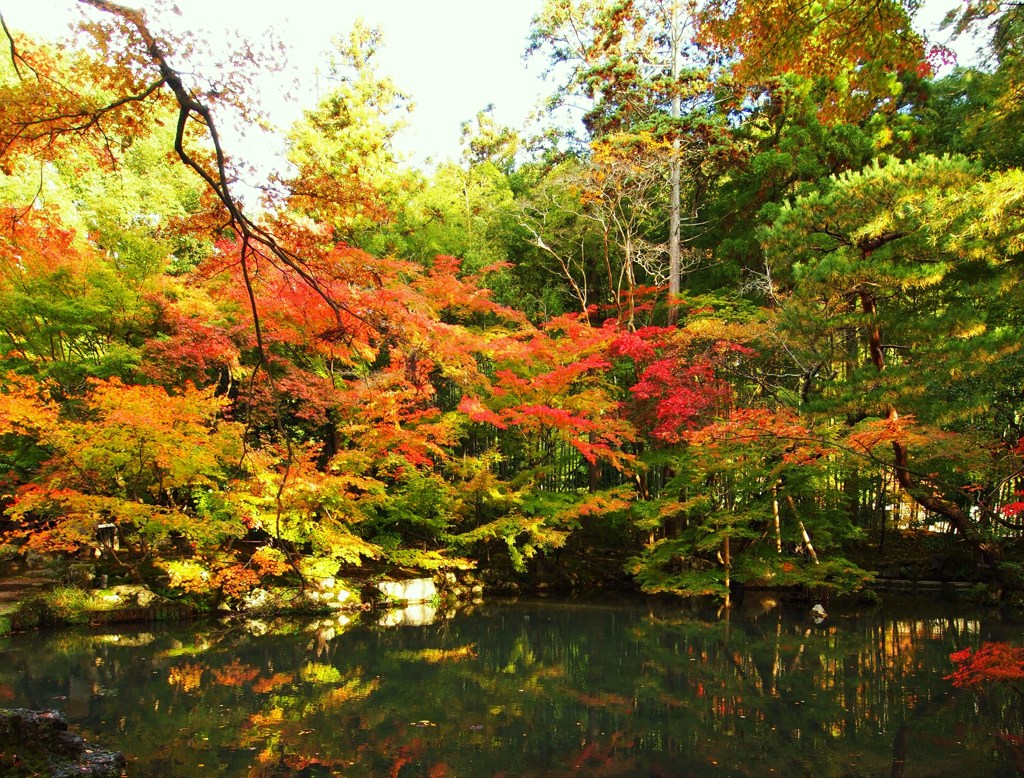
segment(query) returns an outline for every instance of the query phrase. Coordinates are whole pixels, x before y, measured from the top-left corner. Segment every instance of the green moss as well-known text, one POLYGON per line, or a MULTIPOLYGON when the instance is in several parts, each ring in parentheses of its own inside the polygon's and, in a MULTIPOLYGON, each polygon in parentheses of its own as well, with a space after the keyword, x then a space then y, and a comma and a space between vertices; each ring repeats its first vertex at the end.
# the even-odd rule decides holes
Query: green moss
POLYGON ((88 613, 92 610, 101 609, 100 601, 95 600, 88 591, 72 586, 67 586, 56 588, 44 594, 43 597, 49 621, 65 624, 82 624, 88 622, 88 613))
POLYGON ((35 628, 44 624, 54 625, 88 624, 90 614, 111 609, 112 605, 87 590, 74 586, 61 586, 32 596, 22 601, 11 620, 21 629, 35 628))

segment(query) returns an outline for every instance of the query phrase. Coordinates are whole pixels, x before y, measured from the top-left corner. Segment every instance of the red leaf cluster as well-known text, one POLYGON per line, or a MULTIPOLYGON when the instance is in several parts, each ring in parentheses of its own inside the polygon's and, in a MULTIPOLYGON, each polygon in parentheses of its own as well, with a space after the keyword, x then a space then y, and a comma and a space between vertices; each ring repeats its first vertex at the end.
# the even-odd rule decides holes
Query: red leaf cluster
POLYGON ((955 687, 981 691, 994 683, 1014 684, 1024 682, 1024 647, 1015 647, 1003 642, 985 642, 974 651, 970 647, 951 654, 950 658, 956 667, 953 673, 947 677, 955 687))

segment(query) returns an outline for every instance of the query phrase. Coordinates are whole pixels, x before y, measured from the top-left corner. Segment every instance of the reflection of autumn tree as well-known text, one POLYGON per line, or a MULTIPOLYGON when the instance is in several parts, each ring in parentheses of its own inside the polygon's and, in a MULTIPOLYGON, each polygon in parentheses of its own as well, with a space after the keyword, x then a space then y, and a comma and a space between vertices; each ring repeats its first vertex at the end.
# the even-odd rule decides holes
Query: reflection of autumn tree
POLYGON ((236 686, 241 687, 252 683, 253 681, 260 673, 259 669, 235 660, 226 666, 212 670, 213 680, 216 683, 225 686, 236 686))
MULTIPOLYGON (((895 734, 905 719, 916 725, 917 710, 928 693, 906 694, 903 679, 915 676, 924 663, 940 662, 934 641, 940 635, 956 640, 979 629, 976 622, 939 616, 914 620, 871 620, 854 634, 834 627, 825 630, 792 624, 777 611, 749 618, 706 623, 689 619, 652 619, 638 627, 639 638, 650 642, 651 657, 644 687, 654 703, 671 710, 687 710, 697 734, 693 741, 698 744, 716 739, 714 733, 762 738, 767 747, 776 747, 775 733, 790 733, 808 741, 807 751, 797 762, 792 752, 780 751, 768 757, 769 763, 822 774, 816 751, 819 744, 829 743, 839 761, 848 756, 866 770, 868 754, 860 752, 857 739, 875 736, 880 727, 895 734), (684 656, 687 662, 672 661, 672 656, 684 656)), ((878 771, 887 771, 889 753, 876 754, 878 771)), ((941 686, 932 677, 935 698, 941 698, 941 686)), ((929 706, 928 715, 944 714, 929 706)))
POLYGON ((168 683, 172 686, 179 688, 183 693, 190 693, 194 692, 200 688, 202 677, 206 669, 204 665, 197 663, 186 663, 169 668, 168 683))
POLYGON ((856 766, 866 774, 891 774, 893 753, 903 757, 907 773, 946 774, 951 763, 966 774, 1011 775, 997 766, 1013 765, 1013 736, 1024 722, 1024 699, 1006 688, 981 695, 949 693, 950 648, 977 644, 981 636, 1010 629, 989 616, 950 615, 948 608, 919 608, 911 619, 881 610, 841 616, 821 628, 773 603, 759 603, 749 596, 723 620, 712 611, 552 604, 489 607, 432 627, 391 629, 263 624, 261 638, 238 629, 204 628, 198 638, 156 632, 143 642, 87 633, 63 638, 59 652, 10 650, 0 678, 22 700, 36 684, 47 700, 64 693, 67 673, 87 680, 92 691, 80 729, 96 739, 145 757, 146 775, 183 776, 199 755, 228 775, 273 776, 308 767, 358 776, 385 776, 399 763, 427 771, 442 764, 454 775, 491 774, 499 768, 525 776, 586 774, 635 775, 641 769, 701 775, 710 770, 759 775, 766 765, 795 774, 829 775, 822 765, 856 766), (321 631, 328 650, 317 654, 317 630, 321 631))

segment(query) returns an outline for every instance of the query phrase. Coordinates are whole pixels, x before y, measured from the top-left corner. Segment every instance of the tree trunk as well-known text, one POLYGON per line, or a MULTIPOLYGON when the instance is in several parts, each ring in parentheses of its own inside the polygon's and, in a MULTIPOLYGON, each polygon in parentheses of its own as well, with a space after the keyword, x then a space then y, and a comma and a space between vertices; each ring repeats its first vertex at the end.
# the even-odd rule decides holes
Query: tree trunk
MULTIPOLYGON (((670 161, 670 178, 669 263, 669 293, 668 324, 673 327, 678 321, 677 299, 680 293, 681 256, 680 181, 680 140, 678 136, 678 127, 673 127, 672 155, 670 161)), ((673 87, 673 93, 671 107, 671 117, 674 123, 681 117, 681 103, 677 83, 680 70, 680 37, 678 27, 678 4, 673 2, 671 23, 672 27, 671 36, 671 76, 673 87)))
MULTIPOLYGON (((945 518, 982 558, 987 567, 999 581, 998 564, 1001 558, 1000 550, 996 544, 987 542, 978 536, 972 520, 962 507, 940 495, 937 491, 921 481, 910 471, 908 447, 902 442, 895 440, 891 443, 894 454, 894 472, 897 482, 912 499, 921 507, 945 518)), ((879 372, 884 371, 886 366, 880 330, 874 317, 877 311, 875 294, 867 290, 860 290, 862 312, 873 318, 868 327, 868 345, 872 363, 879 372)), ((898 412, 893 406, 887 410, 887 417, 894 421, 898 419, 898 412)))
POLYGON ((781 524, 778 497, 778 485, 772 487, 772 512, 777 553, 781 556, 782 552, 781 524))
POLYGON ((895 461, 895 473, 897 481, 913 500, 926 509, 945 518, 982 558, 985 564, 998 579, 998 565, 1002 556, 998 545, 987 542, 980 538, 975 530, 974 522, 961 506, 942 497, 930 489, 914 476, 908 467, 909 457, 906 445, 894 440, 892 444, 895 461))
POLYGON ((794 501, 791 495, 786 495, 787 503, 794 514, 796 518, 801 531, 805 546, 812 560, 815 565, 819 564, 819 560, 813 545, 809 534, 803 522, 800 518, 794 501))
POLYGON ((723 546, 722 553, 725 575, 725 595, 724 604, 727 609, 731 607, 731 566, 730 543, 730 539, 727 534, 723 541, 723 546))

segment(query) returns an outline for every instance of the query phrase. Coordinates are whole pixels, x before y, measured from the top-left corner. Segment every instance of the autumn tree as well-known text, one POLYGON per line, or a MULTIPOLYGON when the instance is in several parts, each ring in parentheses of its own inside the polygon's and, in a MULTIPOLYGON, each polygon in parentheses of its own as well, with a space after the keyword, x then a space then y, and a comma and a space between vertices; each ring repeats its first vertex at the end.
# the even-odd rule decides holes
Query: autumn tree
POLYGON ((698 39, 723 48, 733 59, 733 69, 740 84, 762 89, 783 73, 816 79, 825 89, 820 109, 825 118, 849 120, 881 110, 896 110, 902 87, 899 73, 923 67, 924 42, 912 23, 917 4, 895 0, 880 2, 827 2, 811 5, 787 0, 743 0, 733 3, 709 2, 698 13, 698 39))
POLYGON ((96 522, 115 523, 129 548, 159 555, 176 586, 237 597, 266 577, 327 575, 369 564, 384 572, 454 569, 501 558, 520 570, 590 551, 601 536, 647 590, 726 596, 734 582, 850 587, 865 576, 843 560, 843 543, 855 537, 857 474, 884 475, 907 497, 957 530, 1004 582, 1013 582, 1002 534, 1019 530, 1021 461, 1020 175, 1012 132, 1017 79, 1016 13, 999 15, 999 60, 992 69, 931 86, 907 7, 894 3, 809 6, 768 2, 692 5, 666 0, 548 0, 535 21, 531 48, 546 55, 561 81, 557 98, 584 100, 586 138, 571 153, 528 156, 520 135, 484 110, 464 125, 464 156, 427 175, 403 171, 391 144, 408 110, 407 98, 375 69, 380 33, 358 24, 337 46, 324 94, 288 135, 293 169, 256 217, 236 193, 239 171, 218 134, 227 109, 251 121, 245 74, 266 62, 244 46, 211 77, 197 73, 193 47, 142 12, 102 0, 84 0, 83 36, 61 49, 4 30, 10 53, 0 77, 0 361, 4 369, 0 439, 8 517, 50 549, 89 545, 96 522), (982 158, 920 156, 951 146, 982 158), (683 285, 714 293, 684 302, 683 285))
MULTIPOLYGON (((26 438, 49 454, 33 478, 19 489, 8 515, 21 521, 20 531, 28 535, 30 545, 43 550, 75 550, 95 544, 97 524, 112 523, 126 545, 138 544, 125 560, 138 576, 138 562, 173 535, 208 544, 239 533, 238 528, 196 519, 196 505, 203 490, 226 485, 241 457, 240 427, 218 419, 225 402, 211 393, 187 387, 175 396, 157 387, 131 387, 114 380, 92 382, 80 411, 62 410, 33 381, 7 376, 1 397, 0 432, 6 438, 26 438)), ((107 545, 105 550, 117 558, 115 547, 107 545)))
POLYGON ((582 516, 598 513, 597 505, 607 498, 617 504, 622 498, 607 493, 608 485, 601 477, 602 469, 628 477, 634 460, 626 446, 636 438, 633 426, 617 412, 617 389, 608 381, 606 351, 616 332, 615 326, 593 328, 583 316, 567 315, 550 320, 540 329, 511 334, 493 343, 489 356, 493 366, 461 400, 459 408, 476 426, 466 443, 489 466, 473 476, 472 488, 463 499, 466 508, 473 507, 458 543, 500 540, 509 545, 525 533, 526 544, 513 558, 520 566, 540 549, 559 548, 578 527, 582 516), (506 505, 505 515, 494 514, 495 500, 506 505))
MULTIPOLYGON (((546 53, 552 73, 562 79, 552 103, 559 104, 582 97, 589 107, 582 120, 591 140, 609 138, 639 133, 636 143, 642 144, 644 134, 666 144, 659 157, 667 162, 663 174, 667 187, 655 201, 667 212, 662 232, 668 260, 665 275, 670 296, 678 295, 684 266, 683 245, 700 232, 701 214, 710 179, 716 174, 713 160, 731 145, 730 133, 720 104, 730 102, 728 93, 719 94, 713 74, 718 56, 714 50, 700 45, 694 36, 695 10, 690 4, 673 0, 642 2, 579 2, 551 0, 535 18, 529 51, 546 53)), ((674 321, 674 306, 669 305, 669 318, 674 321)), ((646 193, 636 192, 637 200, 646 193)))

